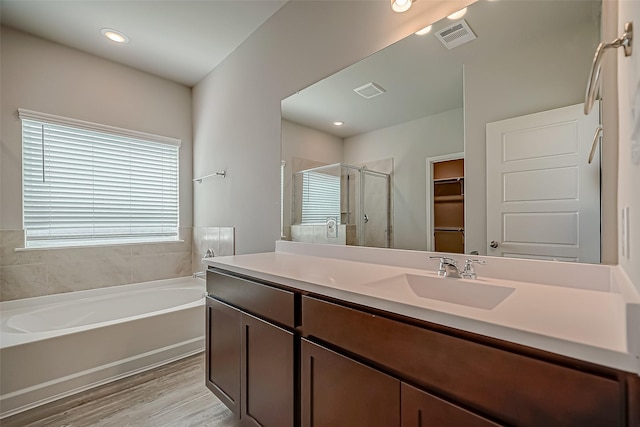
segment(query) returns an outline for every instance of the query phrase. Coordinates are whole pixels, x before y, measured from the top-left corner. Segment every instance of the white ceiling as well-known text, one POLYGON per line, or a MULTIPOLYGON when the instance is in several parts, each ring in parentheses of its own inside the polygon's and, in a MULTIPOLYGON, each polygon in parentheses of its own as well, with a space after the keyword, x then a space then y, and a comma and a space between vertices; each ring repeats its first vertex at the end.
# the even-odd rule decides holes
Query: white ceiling
POLYGON ((285 119, 344 138, 439 113, 463 106, 463 65, 485 61, 543 37, 554 37, 559 45, 571 42, 575 26, 592 24, 598 29, 600 20, 600 2, 584 0, 561 0, 480 1, 470 6, 464 18, 477 36, 476 40, 449 50, 434 36, 435 32, 455 22, 445 19, 434 24, 431 32, 424 36, 412 35, 381 51, 289 97, 282 102, 282 114, 285 119), (352 90, 369 82, 375 82, 387 90, 385 94, 366 100, 352 90), (336 119, 345 122, 341 128, 331 125, 336 119))
POLYGON ((221 62, 262 24, 285 4, 285 0, 128 0, 1 0, 1 24, 47 39, 190 86, 198 82, 221 62), (115 29, 130 37, 130 43, 118 45, 101 36, 100 30, 105 27, 115 29))

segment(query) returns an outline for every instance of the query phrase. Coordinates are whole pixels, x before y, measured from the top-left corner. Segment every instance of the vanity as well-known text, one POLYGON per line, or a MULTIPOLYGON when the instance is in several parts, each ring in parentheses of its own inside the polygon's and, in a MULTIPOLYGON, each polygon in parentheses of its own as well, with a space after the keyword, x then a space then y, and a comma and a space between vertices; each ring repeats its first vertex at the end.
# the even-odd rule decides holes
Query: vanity
MULTIPOLYGON (((277 242, 276 252, 208 259, 207 285, 206 384, 236 415, 244 426, 488 426, 507 425, 530 426, 640 426, 640 381, 637 348, 640 299, 630 283, 617 279, 607 266, 581 266, 580 270, 592 268, 588 275, 610 274, 607 286, 570 284, 566 286, 483 277, 492 270, 478 265, 478 280, 438 277, 435 266, 422 252, 277 242)), ((502 271, 540 269, 534 261, 490 259, 502 271)), ((555 262, 557 275, 571 273, 572 265, 555 262)))

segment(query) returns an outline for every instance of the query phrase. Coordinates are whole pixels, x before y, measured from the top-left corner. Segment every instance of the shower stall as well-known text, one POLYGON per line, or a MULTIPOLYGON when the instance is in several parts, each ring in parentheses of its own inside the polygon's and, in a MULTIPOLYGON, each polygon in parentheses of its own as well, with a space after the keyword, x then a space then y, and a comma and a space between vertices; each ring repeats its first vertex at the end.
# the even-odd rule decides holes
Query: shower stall
POLYGON ((391 225, 391 175, 366 168, 338 163, 300 171, 293 175, 292 190, 292 221, 291 234, 293 240, 306 242, 339 244, 389 248, 392 242, 391 225))

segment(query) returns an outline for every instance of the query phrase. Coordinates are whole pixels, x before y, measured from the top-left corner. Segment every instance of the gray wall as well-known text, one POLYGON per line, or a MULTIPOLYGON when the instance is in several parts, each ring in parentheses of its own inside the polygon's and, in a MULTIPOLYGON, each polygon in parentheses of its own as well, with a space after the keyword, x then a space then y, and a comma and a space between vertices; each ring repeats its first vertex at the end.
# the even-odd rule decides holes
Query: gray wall
MULTIPOLYGON (((629 247, 623 251, 621 244, 619 256, 620 263, 640 293, 640 192, 638 188, 640 181, 640 62, 636 56, 624 57, 623 52, 618 53, 619 135, 619 173, 618 212, 625 208, 629 207, 629 247), (632 115, 632 107, 636 109, 632 115)), ((622 34, 624 23, 630 21, 636 23, 640 22, 640 2, 630 1, 621 1, 618 19, 618 34, 622 34)))
POLYGON ((190 275, 192 270, 192 176, 191 91, 188 87, 69 48, 3 27, 0 42, 1 140, 0 165, 0 301, 190 275), (15 251, 25 246, 22 224, 21 123, 17 116, 18 107, 61 116, 181 139, 180 162, 180 242, 83 248, 15 251))
POLYGON ((193 89, 194 137, 194 177, 225 169, 228 173, 228 178, 208 181, 194 188, 194 226, 215 225, 234 226, 236 231, 236 252, 240 254, 273 250, 280 233, 280 101, 295 92, 347 66, 470 3, 466 1, 432 1, 416 2, 410 13, 398 14, 391 11, 388 2, 332 1, 292 1, 283 7, 193 89))
POLYGON ((567 37, 562 40, 547 38, 532 39, 529 45, 517 47, 509 52, 501 52, 493 58, 484 58, 480 61, 472 61, 465 64, 464 76, 465 134, 465 221, 466 247, 477 249, 485 255, 487 246, 486 223, 486 124, 491 122, 584 102, 584 93, 593 54, 599 41, 595 38, 591 26, 567 30, 567 37), (584 46, 583 50, 575 49, 576 45, 584 46), (584 39, 592 42, 585 44, 584 39))
POLYGON ((282 120, 281 137, 282 142, 281 157, 285 162, 283 193, 283 235, 290 238, 289 227, 291 223, 292 183, 292 174, 300 170, 322 165, 338 163, 342 162, 343 142, 342 138, 286 120, 282 120))
POLYGON ((180 226, 192 226, 192 156, 191 91, 188 87, 54 43, 7 28, 2 28, 1 42, 1 85, 2 191, 1 218, 0 229, 22 229, 21 158, 21 123, 17 116, 17 109, 22 108, 107 125, 181 139, 180 158, 180 226))
POLYGON ((422 250, 427 250, 426 213, 426 158, 463 151, 464 142, 462 109, 456 109, 345 139, 343 161, 348 164, 360 164, 382 159, 392 158, 394 171, 393 176, 393 240, 395 248, 422 250))

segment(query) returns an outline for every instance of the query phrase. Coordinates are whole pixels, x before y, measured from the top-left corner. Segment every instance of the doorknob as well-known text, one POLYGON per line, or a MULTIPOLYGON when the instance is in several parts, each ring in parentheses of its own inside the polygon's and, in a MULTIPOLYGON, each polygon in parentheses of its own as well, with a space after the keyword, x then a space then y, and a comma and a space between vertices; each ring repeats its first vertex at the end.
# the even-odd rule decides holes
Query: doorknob
POLYGON ((499 246, 498 242, 494 241, 491 241, 489 245, 490 247, 494 249, 498 247, 499 246))

